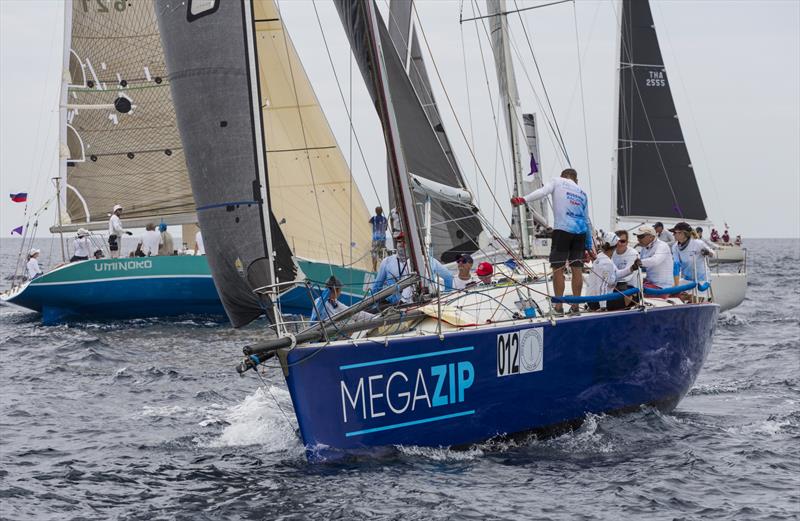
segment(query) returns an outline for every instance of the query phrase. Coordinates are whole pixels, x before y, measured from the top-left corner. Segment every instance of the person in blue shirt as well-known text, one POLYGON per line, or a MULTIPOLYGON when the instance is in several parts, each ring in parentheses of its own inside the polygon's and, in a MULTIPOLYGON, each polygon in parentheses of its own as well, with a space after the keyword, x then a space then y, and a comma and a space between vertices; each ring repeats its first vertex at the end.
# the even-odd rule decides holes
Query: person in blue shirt
MULTIPOLYGON (((404 235, 400 233, 395 239, 396 253, 385 258, 381 263, 372 287, 372 292, 376 293, 385 287, 395 285, 402 279, 408 276, 411 272, 408 261, 404 235)), ((428 259, 435 283, 437 277, 442 279, 444 291, 451 291, 453 287, 453 274, 434 257, 428 259)), ((402 293, 398 292, 386 299, 391 303, 410 303, 413 299, 413 288, 407 286, 402 293)))
MULTIPOLYGON (((338 301, 338 299, 341 295, 343 285, 337 277, 331 276, 326 283, 326 287, 318 298, 314 302, 314 306, 310 320, 313 322, 318 321, 329 320, 350 307, 338 301)), ((347 320, 369 320, 375 316, 362 310, 347 320)))
POLYGON ((372 216, 368 221, 372 226, 372 243, 371 247, 372 265, 372 271, 376 271, 379 260, 383 259, 386 253, 386 234, 388 227, 388 221, 383 213, 382 207, 378 206, 375 210, 376 215, 372 216))
MULTIPOLYGON (((551 195, 554 220, 551 248, 549 259, 553 273, 554 294, 559 297, 563 296, 565 288, 565 267, 568 263, 572 272, 571 286, 573 295, 581 296, 583 283, 582 274, 584 251, 589 252, 590 259, 595 257, 593 245, 593 231, 588 212, 588 196, 577 184, 577 172, 570 168, 562 171, 561 176, 550 180, 537 190, 522 197, 515 197, 511 199, 512 206, 519 206, 551 195)), ((563 312, 561 304, 557 304, 553 307, 557 313, 563 312)), ((578 306, 573 304, 572 310, 577 312, 578 306)))

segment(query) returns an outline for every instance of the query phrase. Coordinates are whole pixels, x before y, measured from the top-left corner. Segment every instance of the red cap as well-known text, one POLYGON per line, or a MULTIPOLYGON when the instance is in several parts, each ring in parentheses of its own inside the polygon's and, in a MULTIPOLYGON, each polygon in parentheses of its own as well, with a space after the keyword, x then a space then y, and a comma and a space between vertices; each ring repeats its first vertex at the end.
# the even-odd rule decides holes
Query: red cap
POLYGON ((493 274, 493 265, 488 262, 480 262, 476 270, 476 274, 479 276, 487 276, 493 274))

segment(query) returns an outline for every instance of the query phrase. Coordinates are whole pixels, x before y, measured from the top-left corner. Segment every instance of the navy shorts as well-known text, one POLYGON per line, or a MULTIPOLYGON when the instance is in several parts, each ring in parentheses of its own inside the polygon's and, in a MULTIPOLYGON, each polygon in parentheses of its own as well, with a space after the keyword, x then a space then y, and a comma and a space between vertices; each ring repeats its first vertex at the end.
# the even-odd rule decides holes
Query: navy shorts
POLYGON ((552 233, 552 237, 551 250, 549 260, 552 268, 562 268, 568 261, 570 266, 582 268, 585 248, 585 233, 575 234, 556 229, 552 233))

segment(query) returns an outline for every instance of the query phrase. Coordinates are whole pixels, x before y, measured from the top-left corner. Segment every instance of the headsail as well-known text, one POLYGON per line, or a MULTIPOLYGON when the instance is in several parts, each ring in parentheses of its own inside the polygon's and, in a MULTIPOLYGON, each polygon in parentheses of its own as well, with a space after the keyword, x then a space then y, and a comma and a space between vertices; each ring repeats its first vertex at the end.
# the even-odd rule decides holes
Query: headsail
POLYGON ((194 202, 188 178, 182 145, 177 127, 153 3, 149 1, 104 3, 73 1, 68 11, 64 81, 67 89, 64 127, 62 131, 61 160, 66 162, 65 205, 70 221, 84 227, 105 228, 113 204, 123 204, 126 219, 156 220, 179 223, 194 221, 194 202))
POLYGON ((248 323, 265 311, 264 306, 252 292, 255 288, 296 279, 296 271, 288 245, 270 211, 261 115, 254 24, 250 2, 191 2, 175 4, 170 0, 158 0, 155 5, 182 140, 186 150, 187 163, 196 201, 199 222, 204 235, 207 255, 216 285, 231 322, 237 327, 248 323))
POLYGON ((368 270, 370 260, 371 234, 368 211, 357 185, 353 182, 349 168, 332 132, 273 0, 255 0, 253 4, 255 30, 259 64, 262 109, 265 135, 271 208, 295 256, 335 264, 340 262, 350 264, 350 251, 352 239, 352 264, 368 270))
POLYGON ((619 77, 619 97, 616 200, 616 215, 623 217, 703 221, 708 218, 695 176, 673 100, 648 1, 638 0, 622 0, 619 77))
MULTIPOLYGON (((424 68, 415 31, 409 31, 411 4, 409 2, 391 6, 390 25, 396 27, 394 41, 378 12, 380 41, 386 66, 386 80, 394 105, 397 109, 397 127, 410 173, 438 183, 458 188, 466 187, 446 137, 424 68), (410 59, 406 43, 410 33, 412 43, 410 59)), ((472 253, 478 249, 477 238, 482 228, 472 209, 444 202, 436 202, 431 205, 433 226, 432 233, 433 255, 443 261, 450 262, 461 252, 472 253)), ((371 76, 373 65, 368 54, 359 46, 363 22, 346 17, 348 1, 336 1, 363 77, 373 100, 377 105, 377 95, 371 76)), ((421 198, 415 197, 418 203, 422 202, 421 198)))

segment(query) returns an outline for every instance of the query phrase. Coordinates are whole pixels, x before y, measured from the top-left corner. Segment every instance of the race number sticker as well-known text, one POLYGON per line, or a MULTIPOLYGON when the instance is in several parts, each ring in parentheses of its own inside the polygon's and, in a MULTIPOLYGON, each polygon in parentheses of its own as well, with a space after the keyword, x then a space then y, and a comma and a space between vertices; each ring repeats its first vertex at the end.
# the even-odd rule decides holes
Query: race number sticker
POLYGON ((497 377, 540 371, 543 370, 543 328, 533 328, 497 335, 497 377))

